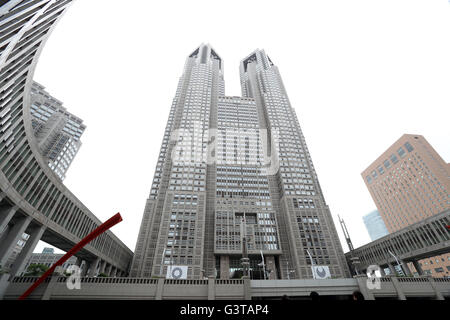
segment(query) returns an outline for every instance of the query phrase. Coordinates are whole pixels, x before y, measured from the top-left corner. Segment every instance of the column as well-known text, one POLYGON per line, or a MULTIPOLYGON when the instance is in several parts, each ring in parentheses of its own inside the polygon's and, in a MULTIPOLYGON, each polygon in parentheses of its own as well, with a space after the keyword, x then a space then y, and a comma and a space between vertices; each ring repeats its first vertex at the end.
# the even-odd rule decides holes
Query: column
POLYGON ((11 269, 10 272, 11 277, 18 275, 23 271, 25 266, 33 252, 38 242, 41 238, 46 228, 45 226, 38 226, 34 228, 30 231, 30 236, 25 245, 15 260, 11 269))
POLYGON ((428 279, 430 284, 432 287, 436 295, 436 300, 445 300, 445 299, 441 292, 437 289, 435 281, 433 277, 431 276, 427 276, 428 279))
POLYGON ((76 257, 76 261, 75 265, 79 267, 81 267, 82 261, 82 259, 78 257, 76 257))
POLYGON ((106 261, 102 260, 100 263, 100 265, 99 274, 103 273, 103 274, 105 273, 106 261))
POLYGON ((389 271, 390 269, 390 274, 394 276, 396 275, 396 271, 394 267, 391 263, 388 263, 389 271))
POLYGON ((215 277, 213 276, 209 276, 208 279, 208 300, 215 300, 215 277))
POLYGON ((424 275, 423 269, 421 267, 418 261, 417 260, 413 260, 412 262, 414 267, 418 273, 419 275, 420 276, 424 275))
POLYGON ((244 300, 251 300, 252 293, 251 290, 251 281, 249 277, 248 276, 244 276, 242 277, 244 284, 243 282, 244 300))
POLYGON ((368 288, 367 283, 368 277, 364 274, 365 275, 361 274, 362 275, 357 275, 352 278, 355 278, 356 279, 359 287, 359 290, 364 297, 365 300, 375 300, 375 298, 373 292, 368 288))
POLYGON ((116 277, 117 272, 117 268, 113 266, 112 269, 112 273, 111 277, 116 277))
POLYGON ((165 280, 164 278, 159 278, 158 280, 157 287, 156 291, 155 300, 162 300, 163 293, 165 280))
POLYGON ((106 270, 106 274, 110 277, 111 276, 112 266, 111 264, 107 264, 106 270))
POLYGON ((229 269, 229 256, 225 255, 221 255, 220 258, 220 279, 229 279, 230 272, 229 269))
POLYGON ((406 264, 403 260, 401 263, 401 265, 402 269, 405 275, 409 277, 413 276, 412 275, 412 274, 407 264, 407 262, 406 264))
POLYGON ((393 285, 397 292, 399 300, 406 300, 406 297, 403 291, 400 283, 397 278, 397 277, 393 276, 395 277, 391 277, 391 280, 393 285))
POLYGON ((86 277, 86 276, 91 264, 89 261, 84 260, 85 264, 84 262, 84 267, 82 267, 81 276, 82 277, 86 277))
POLYGON ((97 257, 90 265, 90 269, 88 275, 89 277, 93 277, 97 276, 97 271, 98 265, 100 261, 100 258, 97 257))
POLYGON ((0 208, 0 234, 2 234, 4 230, 16 212, 17 211, 15 207, 10 208, 10 207, 6 208, 0 208))
POLYGON ((0 245, 0 265, 4 266, 18 241, 20 240, 23 234, 29 225, 32 219, 32 218, 28 216, 19 218, 17 222, 16 222, 0 245))

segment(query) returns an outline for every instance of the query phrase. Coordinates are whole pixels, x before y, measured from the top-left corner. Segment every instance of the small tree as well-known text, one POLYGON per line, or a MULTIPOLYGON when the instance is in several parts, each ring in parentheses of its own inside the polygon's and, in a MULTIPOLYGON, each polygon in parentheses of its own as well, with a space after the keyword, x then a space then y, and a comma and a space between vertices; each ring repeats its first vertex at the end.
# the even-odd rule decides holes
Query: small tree
POLYGON ((46 272, 49 268, 47 265, 43 264, 30 264, 27 269, 25 275, 26 276, 40 276, 46 272))
POLYGON ((107 274, 103 273, 99 273, 97 277, 109 277, 107 274))

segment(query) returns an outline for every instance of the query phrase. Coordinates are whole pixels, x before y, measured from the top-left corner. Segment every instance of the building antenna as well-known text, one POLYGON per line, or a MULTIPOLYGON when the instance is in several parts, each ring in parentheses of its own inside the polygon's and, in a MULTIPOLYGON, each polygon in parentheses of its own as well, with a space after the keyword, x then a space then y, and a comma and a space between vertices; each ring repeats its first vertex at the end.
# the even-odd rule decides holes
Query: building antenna
POLYGON ((352 265, 354 266, 355 272, 358 276, 359 272, 358 274, 357 264, 359 264, 359 258, 354 256, 354 248, 348 231, 345 223, 343 219, 338 215, 339 222, 340 224, 350 252, 350 256, 351 256, 350 260, 352 265))
POLYGON ((347 229, 345 223, 343 219, 338 215, 339 222, 343 231, 349 250, 352 252, 354 249, 353 245, 351 240, 347 229))

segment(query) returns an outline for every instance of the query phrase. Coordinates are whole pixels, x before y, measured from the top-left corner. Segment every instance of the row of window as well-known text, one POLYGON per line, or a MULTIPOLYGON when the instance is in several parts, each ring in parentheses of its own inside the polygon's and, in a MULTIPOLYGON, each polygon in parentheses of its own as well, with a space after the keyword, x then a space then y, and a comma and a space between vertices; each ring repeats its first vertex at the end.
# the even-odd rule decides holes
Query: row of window
MULTIPOLYGON (((366 180, 369 184, 372 183, 373 179, 377 178, 379 173, 381 175, 385 173, 385 168, 386 170, 391 168, 391 162, 395 165, 398 161, 396 154, 391 154, 390 159, 386 159, 383 163, 383 166, 381 165, 376 168, 378 169, 371 172, 371 176, 366 176, 366 180)), ((402 159, 406 154, 405 150, 401 146, 397 151, 398 157, 399 155, 402 159)), ((408 142, 407 141, 404 145, 408 152, 412 152, 414 149, 410 143, 408 142)))

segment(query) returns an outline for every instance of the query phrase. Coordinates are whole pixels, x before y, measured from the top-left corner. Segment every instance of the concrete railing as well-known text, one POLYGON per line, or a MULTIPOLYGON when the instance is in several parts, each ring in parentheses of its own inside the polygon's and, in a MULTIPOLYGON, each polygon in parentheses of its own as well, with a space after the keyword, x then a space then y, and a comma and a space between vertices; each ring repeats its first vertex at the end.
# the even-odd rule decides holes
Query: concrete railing
MULTIPOLYGON (((29 299, 62 299, 73 300, 118 299, 122 300, 133 299, 161 300, 180 299, 200 300, 217 299, 236 300, 278 298, 285 296, 294 297, 309 297, 311 292, 315 292, 320 296, 331 296, 340 299, 349 299, 355 291, 361 292, 366 299, 376 299, 389 298, 400 299, 415 298, 438 299, 450 298, 450 279, 446 279, 426 277, 413 278, 405 277, 380 277, 380 287, 376 289, 368 289, 366 276, 358 276, 354 278, 315 280, 311 279, 293 280, 251 280, 247 279, 227 280, 210 278, 206 280, 180 280, 141 278, 81 278, 80 289, 69 289, 67 285, 67 277, 60 276, 49 279, 35 290, 29 299)), ((4 299, 17 299, 38 277, 14 277, 5 291, 4 299)))

